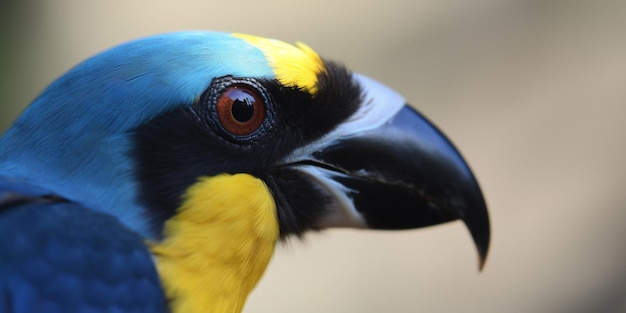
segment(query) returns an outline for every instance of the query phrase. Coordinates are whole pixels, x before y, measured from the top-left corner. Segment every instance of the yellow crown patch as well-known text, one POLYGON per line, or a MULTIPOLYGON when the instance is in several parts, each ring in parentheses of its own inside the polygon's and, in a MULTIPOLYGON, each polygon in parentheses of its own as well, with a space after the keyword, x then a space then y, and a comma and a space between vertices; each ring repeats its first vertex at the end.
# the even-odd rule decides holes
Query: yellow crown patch
POLYGON ((294 87, 302 89, 314 96, 317 92, 317 75, 326 71, 323 62, 317 53, 307 45, 298 41, 295 46, 279 40, 272 39, 237 33, 232 36, 242 39, 261 50, 267 59, 274 72, 277 80, 282 84, 288 87, 294 87))

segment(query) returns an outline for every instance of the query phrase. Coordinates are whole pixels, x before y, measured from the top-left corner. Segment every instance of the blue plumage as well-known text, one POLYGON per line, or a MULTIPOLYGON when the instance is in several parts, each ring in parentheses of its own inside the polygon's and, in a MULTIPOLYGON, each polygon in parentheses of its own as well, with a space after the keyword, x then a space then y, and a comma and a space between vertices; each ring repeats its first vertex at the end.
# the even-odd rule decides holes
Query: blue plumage
POLYGON ((128 227, 147 237, 152 237, 141 208, 136 203, 136 188, 132 174, 132 165, 127 155, 131 146, 129 136, 132 130, 151 118, 180 106, 191 105, 207 87, 213 78, 228 75, 273 78, 273 72, 260 50, 229 34, 209 32, 181 32, 151 37, 128 43, 104 52, 78 65, 52 84, 34 101, 0 140, 0 175, 23 178, 92 209, 118 216, 128 227))
POLYGON ((182 32, 149 37, 118 46, 83 62, 52 83, 25 111, 14 124, 0 139, 0 312, 163 312, 166 307, 154 264, 143 238, 155 238, 144 210, 137 202, 137 187, 129 154, 132 148, 131 137, 135 128, 154 117, 179 107, 192 105, 215 77, 228 75, 251 76, 273 78, 273 73, 261 51, 242 40, 225 33, 203 32, 182 32))
POLYGON ((116 218, 86 209, 77 204, 49 196, 49 192, 14 180, 0 179, 0 287, 0 312, 22 313, 47 312, 164 312, 166 306, 158 276, 150 255, 141 238, 121 224, 116 218))

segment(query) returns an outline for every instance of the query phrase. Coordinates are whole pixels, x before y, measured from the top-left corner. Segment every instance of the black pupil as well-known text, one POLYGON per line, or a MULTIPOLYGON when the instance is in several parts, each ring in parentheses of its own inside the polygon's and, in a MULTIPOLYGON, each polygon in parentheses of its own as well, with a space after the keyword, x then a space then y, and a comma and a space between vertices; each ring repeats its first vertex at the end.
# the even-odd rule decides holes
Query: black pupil
POLYGON ((255 101, 253 96, 246 92, 238 90, 234 90, 230 95, 233 100, 232 109, 231 108, 233 118, 241 123, 244 123, 250 121, 254 114, 254 103, 255 101))

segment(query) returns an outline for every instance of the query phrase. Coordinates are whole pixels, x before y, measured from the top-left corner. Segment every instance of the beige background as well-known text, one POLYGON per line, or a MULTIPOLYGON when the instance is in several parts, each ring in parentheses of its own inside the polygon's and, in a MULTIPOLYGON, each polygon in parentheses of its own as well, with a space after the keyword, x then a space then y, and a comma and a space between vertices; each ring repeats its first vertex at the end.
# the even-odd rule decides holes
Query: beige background
POLYGON ((476 256, 467 232, 460 222, 416 231, 393 233, 336 230, 308 236, 303 243, 295 240, 280 248, 268 271, 246 306, 245 312, 626 312, 626 143, 626 1, 469 1, 437 0, 375 1, 243 1, 100 1, 3 1, 0 10, 0 130, 4 128, 44 87, 74 64, 112 45, 141 36, 184 29, 208 29, 244 32, 308 43, 324 56, 345 62, 352 69, 371 76, 395 88, 446 131, 463 152, 478 175, 490 207, 494 243, 484 273, 476 271, 476 256))

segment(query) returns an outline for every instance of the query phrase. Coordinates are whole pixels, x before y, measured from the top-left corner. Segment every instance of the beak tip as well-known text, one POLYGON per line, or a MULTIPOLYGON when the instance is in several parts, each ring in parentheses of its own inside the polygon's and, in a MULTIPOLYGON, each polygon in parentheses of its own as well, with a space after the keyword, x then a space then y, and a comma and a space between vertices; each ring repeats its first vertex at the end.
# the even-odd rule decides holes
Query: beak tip
POLYGON ((477 251, 478 257, 478 266, 479 272, 482 272, 487 259, 490 242, 491 233, 490 228, 490 224, 486 209, 486 206, 482 206, 484 210, 473 211, 474 214, 470 217, 466 216, 463 220, 469 231, 477 251))
POLYGON ((469 195, 467 203, 470 203, 461 214, 461 219, 469 231, 478 254, 478 266, 479 272, 482 272, 486 262, 490 245, 491 237, 491 225, 486 202, 475 178, 470 185, 474 188, 470 188, 466 195, 469 195))
POLYGON ((485 265, 486 259, 486 254, 480 254, 478 258, 478 271, 481 272, 483 271, 485 265))
POLYGON ((486 262, 488 253, 489 245, 489 235, 486 235, 488 236, 482 238, 482 240, 475 240, 475 244, 478 254, 478 268, 479 272, 482 272, 486 262))
POLYGON ((478 268, 479 272, 482 272, 486 262, 488 253, 489 245, 489 237, 490 239, 489 232, 488 232, 486 237, 483 237, 482 240, 475 240, 475 243, 478 254, 478 268))

